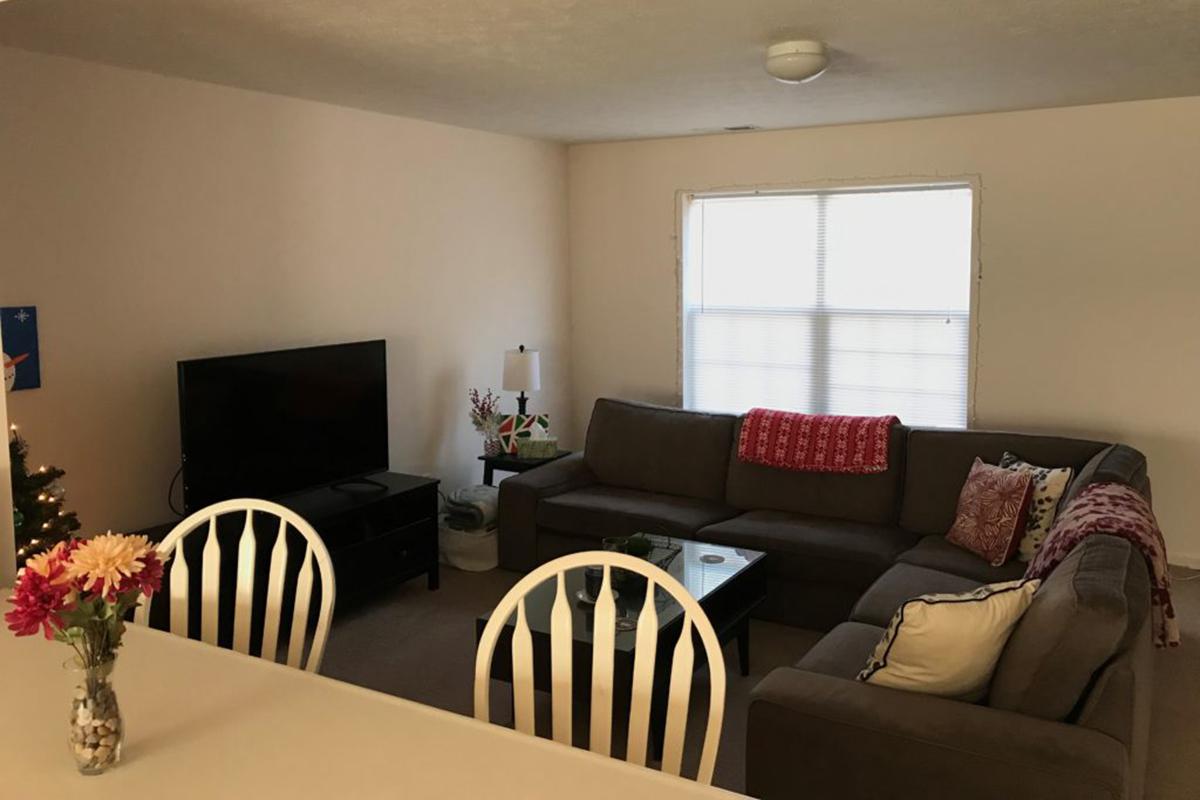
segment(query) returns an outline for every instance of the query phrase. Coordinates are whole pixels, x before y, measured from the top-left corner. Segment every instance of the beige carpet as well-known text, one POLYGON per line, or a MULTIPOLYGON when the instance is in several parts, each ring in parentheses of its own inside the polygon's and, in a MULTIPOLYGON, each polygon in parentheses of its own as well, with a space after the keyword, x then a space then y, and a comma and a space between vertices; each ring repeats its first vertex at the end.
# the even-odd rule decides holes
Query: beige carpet
MULTIPOLYGON (((328 676, 463 714, 471 714, 475 617, 491 609, 518 576, 500 571, 472 574, 444 568, 441 590, 428 593, 422 581, 413 581, 367 605, 337 616, 322 670, 328 676)), ((1193 800, 1200 795, 1200 720, 1196 719, 1200 706, 1200 573, 1179 572, 1176 577, 1175 600, 1185 640, 1181 649, 1157 654, 1152 745, 1146 800, 1193 800)), ((733 646, 726 647, 728 682, 727 710, 714 783, 736 791, 743 790, 745 719, 749 690, 773 668, 793 663, 820 637, 819 633, 758 622, 752 627, 752 674, 744 679, 738 673, 733 646)))

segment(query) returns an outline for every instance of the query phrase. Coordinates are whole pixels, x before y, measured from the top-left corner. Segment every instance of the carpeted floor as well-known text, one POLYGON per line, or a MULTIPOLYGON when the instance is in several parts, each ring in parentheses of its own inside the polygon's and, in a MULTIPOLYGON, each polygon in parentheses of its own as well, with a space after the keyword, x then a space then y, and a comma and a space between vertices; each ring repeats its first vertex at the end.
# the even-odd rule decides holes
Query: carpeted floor
MULTIPOLYGON (((474 658, 474 625, 477 615, 489 611, 519 576, 507 572, 467 573, 443 567, 441 590, 428 593, 423 581, 412 581, 367 605, 342 613, 335 619, 322 670, 325 675, 462 714, 471 714, 474 658)), ((1179 571, 1173 593, 1184 636, 1182 648, 1157 654, 1152 742, 1146 800, 1192 800, 1200 794, 1200 780, 1195 765, 1200 762, 1200 589, 1200 573, 1179 571)), ((726 647, 728 686, 726 714, 714 783, 736 791, 743 791, 745 717, 749 692, 773 668, 795 662, 821 635, 815 632, 758 622, 752 627, 751 676, 739 676, 733 645, 726 647)))

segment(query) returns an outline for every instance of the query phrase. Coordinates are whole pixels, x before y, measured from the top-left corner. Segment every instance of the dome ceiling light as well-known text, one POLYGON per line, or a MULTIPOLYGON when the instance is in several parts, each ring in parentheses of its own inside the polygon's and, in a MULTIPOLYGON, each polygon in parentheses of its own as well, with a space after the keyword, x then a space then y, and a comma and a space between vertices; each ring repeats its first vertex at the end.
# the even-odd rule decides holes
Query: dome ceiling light
POLYGON ((795 40, 776 43, 769 46, 766 51, 765 70, 772 76, 783 83, 803 83, 811 80, 823 73, 828 65, 828 56, 823 42, 814 40, 795 40))

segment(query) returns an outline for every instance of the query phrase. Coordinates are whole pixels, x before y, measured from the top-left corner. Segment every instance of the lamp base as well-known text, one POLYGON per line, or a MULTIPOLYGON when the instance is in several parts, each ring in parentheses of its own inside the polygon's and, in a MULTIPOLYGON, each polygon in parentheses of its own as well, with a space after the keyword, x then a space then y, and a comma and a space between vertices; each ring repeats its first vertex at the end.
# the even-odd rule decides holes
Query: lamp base
POLYGON ((528 398, 523 391, 518 396, 517 400, 518 404, 518 413, 521 415, 527 415, 527 402, 529 398, 528 398))

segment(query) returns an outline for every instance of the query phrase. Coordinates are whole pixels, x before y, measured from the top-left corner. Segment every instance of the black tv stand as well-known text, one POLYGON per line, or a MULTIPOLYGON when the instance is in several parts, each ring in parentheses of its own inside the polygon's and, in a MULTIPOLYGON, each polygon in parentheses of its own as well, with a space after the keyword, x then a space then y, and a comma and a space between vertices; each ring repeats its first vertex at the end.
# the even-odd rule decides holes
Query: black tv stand
MULTIPOLYGON (((431 591, 439 587, 438 542, 438 479, 389 472, 374 474, 364 479, 368 490, 358 491, 329 486, 272 499, 300 514, 316 529, 329 551, 334 564, 336 587, 336 611, 344 610, 381 591, 386 591, 423 574, 431 591)), ((222 596, 233 597, 242 520, 232 515, 220 529, 222 596)), ((140 531, 158 543, 172 530, 179 520, 140 531)), ((256 561, 257 583, 265 588, 269 551, 263 550, 256 561)), ((192 564, 198 564, 204 536, 192 537, 196 551, 188 556, 192 564)), ((165 627, 165 603, 156 603, 159 627, 165 627)), ((198 615, 199 603, 191 607, 198 615)), ((192 628, 200 624, 197 615, 192 628)), ((274 541, 267 535, 262 542, 274 541)))
POLYGON ((335 568, 338 608, 379 591, 387 590, 424 573, 430 591, 439 587, 438 545, 438 480, 429 477, 383 472, 328 487, 294 494, 277 500, 309 521, 321 536, 330 552, 335 568), (353 484, 369 487, 363 491, 345 487, 353 484))
POLYGON ((385 483, 366 477, 360 477, 358 478, 342 481, 331 484, 329 488, 336 491, 342 491, 351 493, 360 492, 370 492, 387 491, 389 487, 385 483), (351 487, 367 487, 364 489, 356 489, 351 487))

